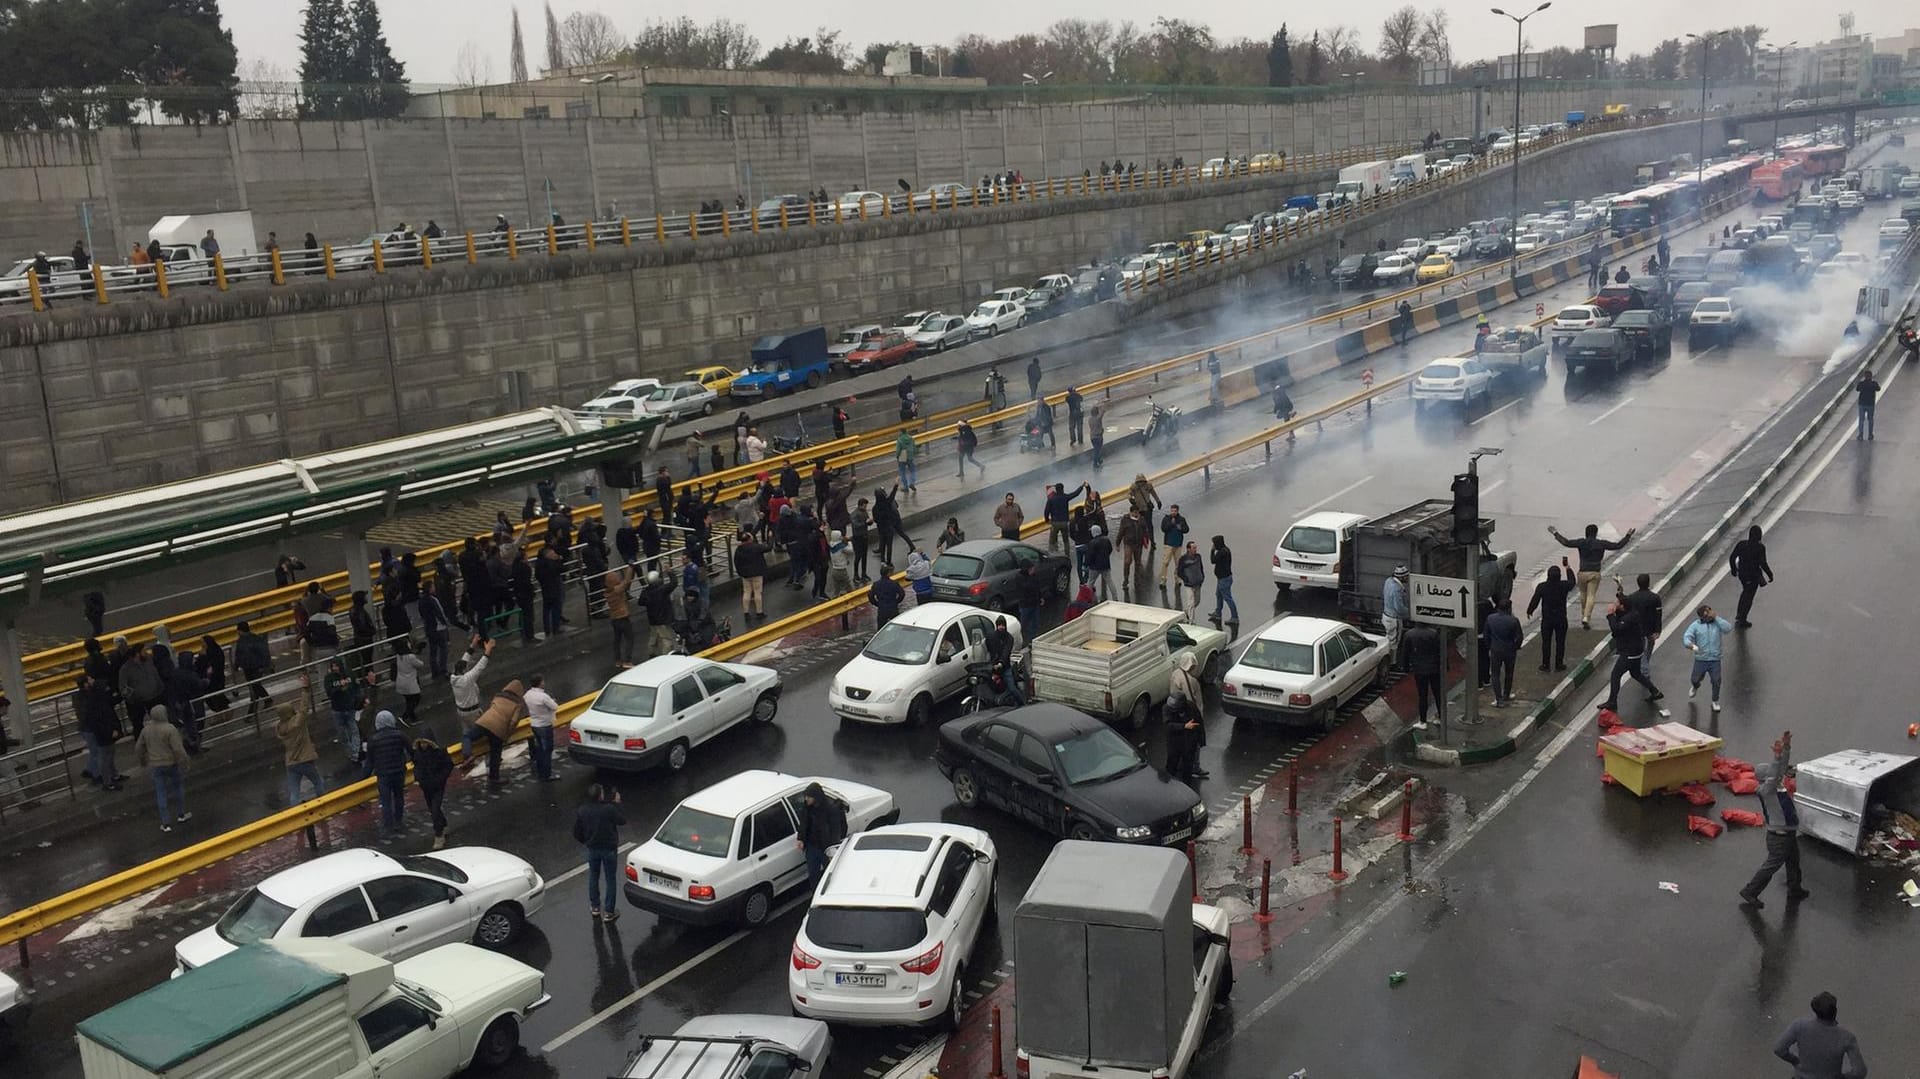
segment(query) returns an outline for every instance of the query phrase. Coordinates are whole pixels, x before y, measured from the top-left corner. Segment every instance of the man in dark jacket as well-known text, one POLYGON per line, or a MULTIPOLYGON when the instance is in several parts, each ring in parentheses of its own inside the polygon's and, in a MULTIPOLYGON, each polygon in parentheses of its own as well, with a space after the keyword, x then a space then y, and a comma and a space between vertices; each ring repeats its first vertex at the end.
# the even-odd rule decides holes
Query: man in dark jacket
POLYGON ((527 559, 524 546, 517 546, 514 558, 509 568, 511 593, 515 607, 520 611, 520 629, 522 640, 529 643, 536 639, 534 601, 534 577, 533 568, 527 559))
POLYGON ((134 649, 119 672, 119 691, 127 709, 132 729, 138 729, 154 706, 162 703, 166 695, 166 687, 154 663, 149 646, 141 645, 134 649))
POLYGON ((1087 580, 1098 583, 1099 596, 1102 601, 1109 600, 1113 591, 1111 579, 1112 541, 1106 536, 1104 527, 1096 524, 1090 527, 1090 539, 1086 547, 1087 580))
POLYGON ((628 823, 619 808, 619 794, 616 788, 593 783, 587 790, 587 802, 577 808, 572 835, 584 848, 591 917, 609 923, 618 919, 617 863, 619 846, 619 828, 628 823))
POLYGON ((1064 484, 1051 484, 1044 503, 1043 516, 1049 527, 1048 550, 1059 550, 1064 536, 1070 544, 1072 539, 1068 534, 1071 515, 1071 500, 1081 497, 1090 487, 1084 482, 1072 492, 1065 491, 1064 484))
POLYGON ((1618 693, 1622 677, 1630 677, 1644 686, 1649 691, 1649 703, 1660 701, 1664 696, 1645 673, 1642 662, 1646 644, 1645 634, 1634 611, 1625 602, 1624 597, 1617 597, 1607 616, 1615 655, 1608 699, 1602 707, 1609 711, 1618 711, 1618 693))
POLYGON ((1774 581, 1774 574, 1768 562, 1766 547, 1762 540, 1762 528, 1758 525, 1752 525, 1745 539, 1735 544, 1730 554, 1729 567, 1731 574, 1739 581, 1741 588, 1734 623, 1737 628, 1749 628, 1752 624, 1748 619, 1755 595, 1759 588, 1774 581))
POLYGON ((623 517, 621 527, 614 532, 614 546, 616 552, 622 560, 630 565, 638 561, 640 554, 640 545, 638 531, 633 522, 623 517))
POLYGON ((534 569, 534 576, 539 585, 541 594, 541 630, 535 634, 536 639, 545 639, 550 636, 558 636, 561 631, 561 617, 565 596, 564 563, 557 549, 550 545, 542 549, 534 569))
POLYGON ((1445 723, 1445 688, 1444 684, 1445 646, 1440 632, 1435 626, 1425 623, 1412 623, 1402 636, 1402 646, 1409 672, 1414 680, 1417 694, 1418 722, 1426 723, 1430 699, 1440 722, 1445 723))
POLYGON ((368 606, 368 596, 365 590, 357 590, 351 593, 351 603, 348 616, 353 654, 350 666, 358 671, 374 662, 373 646, 377 640, 378 629, 368 606))
POLYGON ((664 518, 671 513, 674 503, 672 478, 667 468, 663 465, 657 468, 654 486, 656 497, 655 510, 664 518))
POLYGON ((445 847, 448 821, 442 808, 446 785, 453 771, 452 758, 438 740, 430 737, 421 737, 413 740, 410 751, 415 779, 431 817, 434 833, 433 849, 441 849, 445 847))
POLYGON ((753 532, 742 532, 734 550, 734 572, 742 583, 743 623, 750 628, 756 620, 765 622, 764 599, 764 580, 768 570, 767 559, 769 549, 753 532))
POLYGON ((904 588, 892 577, 893 569, 891 565, 882 563, 880 577, 874 580, 869 590, 869 603, 876 608, 876 628, 883 627, 898 614, 905 597, 904 588))
POLYGON ((1031 358, 1026 370, 1026 374, 1030 392, 1030 399, 1037 399, 1039 395, 1039 387, 1042 377, 1042 369, 1037 354, 1031 358))
POLYGON ((1070 386, 1066 392, 1065 399, 1068 415, 1070 446, 1078 445, 1084 439, 1083 408, 1084 398, 1075 387, 1070 386))
POLYGON ((1216 627, 1222 624, 1223 606, 1230 615, 1229 624, 1238 626, 1240 621, 1236 602, 1232 590, 1233 580, 1232 553, 1222 535, 1214 535, 1211 540, 1210 560, 1216 583, 1216 606, 1209 619, 1216 627))
POLYGON ((1200 715, 1193 703, 1184 696, 1169 696, 1161 709, 1166 729, 1166 757, 1165 770, 1168 774, 1191 784, 1198 782, 1198 758, 1200 743, 1200 715))
POLYGON ((380 803, 382 832, 389 835, 398 832, 401 827, 404 813, 404 786, 411 750, 409 740, 399 727, 397 719, 391 711, 380 710, 375 717, 375 729, 366 746, 367 772, 376 779, 380 803))
POLYGON ((253 632, 245 621, 236 624, 237 636, 233 649, 234 666, 248 684, 249 698, 248 720, 256 719, 262 705, 272 703, 263 679, 273 670, 270 647, 265 636, 253 632))
POLYGON ((111 691, 100 682, 82 673, 76 680, 75 708, 80 732, 87 748, 88 762, 83 774, 95 785, 108 790, 118 790, 127 777, 118 773, 112 744, 119 738, 120 726, 111 691))
POLYGON ((1645 647, 1643 653, 1642 672, 1651 675, 1651 656, 1664 625, 1662 598, 1650 588, 1650 574, 1642 573, 1636 577, 1637 590, 1625 596, 1625 603, 1634 613, 1645 637, 1645 647))
POLYGON ((1576 549, 1579 555, 1576 578, 1581 597, 1582 621, 1583 629, 1590 628, 1591 616, 1598 593, 1603 559, 1607 552, 1620 549, 1633 539, 1636 530, 1630 530, 1618 540, 1608 541, 1598 537, 1598 525, 1589 523, 1585 528, 1583 537, 1570 540, 1550 525, 1549 532, 1562 546, 1576 549))
POLYGON ((1565 670, 1565 645, 1568 628, 1567 599, 1573 588, 1571 576, 1563 577, 1561 567, 1553 566, 1548 569, 1546 579, 1536 586, 1526 610, 1527 616, 1532 616, 1538 607, 1540 614, 1541 671, 1565 670))
POLYGON ((783 464, 778 476, 778 486, 781 493, 790 500, 797 499, 801 488, 801 475, 791 460, 783 464))
POLYGON ((647 658, 671 653, 678 642, 673 629, 674 617, 673 596, 674 590, 659 571, 649 571, 646 584, 641 590, 640 599, 648 618, 649 630, 647 658))
POLYGON ((848 823, 844 808, 817 783, 812 783, 803 792, 799 836, 807 866, 810 885, 816 885, 824 872, 828 850, 847 839, 848 823))
POLYGON ((1027 567, 1020 577, 1017 587, 1017 610, 1024 638, 1031 641, 1038 632, 1038 617, 1045 600, 1050 583, 1041 576, 1040 564, 1036 563, 1027 567))
POLYGON ((1512 613, 1510 600, 1500 600, 1494 611, 1486 617, 1485 630, 1492 667, 1491 685, 1494 691, 1494 705, 1501 708, 1511 702, 1513 681, 1517 657, 1524 635, 1520 620, 1512 613))

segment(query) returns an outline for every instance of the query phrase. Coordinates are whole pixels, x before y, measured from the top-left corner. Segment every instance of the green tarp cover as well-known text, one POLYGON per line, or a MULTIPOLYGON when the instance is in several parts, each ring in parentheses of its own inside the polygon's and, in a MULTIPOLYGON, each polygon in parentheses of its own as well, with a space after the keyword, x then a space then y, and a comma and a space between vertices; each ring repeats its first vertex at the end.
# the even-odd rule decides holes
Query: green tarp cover
POLYGON ((133 997, 79 1023, 77 1033, 115 1051, 148 1071, 163 1072, 347 980, 344 973, 325 969, 265 945, 251 944, 133 997))

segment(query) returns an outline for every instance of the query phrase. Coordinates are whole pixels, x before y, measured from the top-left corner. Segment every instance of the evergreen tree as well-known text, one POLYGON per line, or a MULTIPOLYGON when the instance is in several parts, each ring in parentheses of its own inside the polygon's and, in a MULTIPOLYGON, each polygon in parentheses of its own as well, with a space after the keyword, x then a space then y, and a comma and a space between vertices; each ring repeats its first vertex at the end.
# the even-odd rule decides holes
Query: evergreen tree
POLYGON ((343 106, 343 89, 349 62, 350 36, 344 0, 309 0, 300 34, 303 53, 298 75, 304 89, 299 109, 300 117, 308 119, 340 119, 343 106))
POLYGON ((1271 39, 1267 60, 1268 74, 1268 86, 1273 87, 1288 87, 1293 85, 1293 68, 1290 43, 1285 23, 1271 39))
POLYGON ((348 81, 356 87, 356 114, 362 118, 392 118, 402 114, 410 97, 403 63, 394 57, 385 36, 376 0, 351 0, 349 14, 348 81))
POLYGON ((526 83, 529 78, 526 60, 524 40, 516 6, 512 11, 510 49, 510 80, 515 83, 526 83))
POLYGON ((565 67, 564 51, 559 24, 549 1, 545 6, 547 70, 551 74, 565 67))

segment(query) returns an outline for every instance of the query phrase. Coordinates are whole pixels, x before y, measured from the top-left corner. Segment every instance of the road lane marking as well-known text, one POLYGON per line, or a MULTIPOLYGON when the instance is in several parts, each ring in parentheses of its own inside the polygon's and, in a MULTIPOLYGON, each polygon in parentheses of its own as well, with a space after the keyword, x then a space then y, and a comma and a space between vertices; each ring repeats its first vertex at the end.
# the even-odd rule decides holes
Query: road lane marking
MULTIPOLYGON (((753 933, 752 928, 741 928, 649 982, 543 1045, 542 1052, 550 1054, 619 1012, 649 996, 753 933)), ((773 921, 802 906, 808 897, 800 896, 771 912, 767 921, 773 921)))
POLYGON ((1469 422, 1469 426, 1476 426, 1521 403, 1519 398, 1490 411, 1479 417, 1469 422))
POLYGON ((1376 477, 1370 474, 1357 481, 1297 511, 1303 516, 1307 515, 1340 498, 1369 482, 1376 477))
POLYGON ((1589 421, 1588 426, 1596 425, 1605 420, 1635 400, 1634 396, 1629 396, 1593 419, 1589 421))
POLYGON ((1483 495, 1489 494, 1503 486, 1507 482, 1506 478, 1501 478, 1484 487, 1480 488, 1479 493, 1483 495))

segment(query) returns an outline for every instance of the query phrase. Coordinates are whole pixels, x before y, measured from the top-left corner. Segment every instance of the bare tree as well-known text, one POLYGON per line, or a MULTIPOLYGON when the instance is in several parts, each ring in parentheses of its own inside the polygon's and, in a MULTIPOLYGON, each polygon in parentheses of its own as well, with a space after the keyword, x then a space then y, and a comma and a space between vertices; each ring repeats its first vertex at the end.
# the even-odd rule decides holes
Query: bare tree
POLYGON ((1453 62, 1449 31, 1449 13, 1443 8, 1435 7, 1426 14, 1422 23, 1417 45, 1420 55, 1433 62, 1451 67, 1453 62))
POLYGON ((702 27, 687 16, 648 22, 624 52, 630 62, 644 65, 736 69, 750 68, 760 57, 760 44, 744 25, 720 17, 702 27))
POLYGON ((545 5, 546 45, 546 65, 549 72, 557 71, 566 66, 559 23, 549 0, 545 5))
POLYGON ((516 6, 512 11, 510 51, 510 79, 516 83, 526 83, 529 77, 522 29, 516 6))
POLYGON ((491 83, 493 76, 490 57, 473 40, 468 40, 457 50, 454 67, 454 79, 456 84, 463 87, 473 87, 491 83))
POLYGON ((1337 25, 1326 30, 1322 35, 1322 46, 1325 53, 1336 67, 1349 67, 1364 59, 1365 55, 1359 44, 1359 33, 1353 26, 1337 25))
POLYGON ((240 84, 239 115, 249 119, 270 120, 298 118, 298 102, 297 85, 284 67, 271 61, 255 58, 245 63, 238 73, 240 84))
POLYGON ((599 65, 613 61, 629 44, 611 17, 599 12, 574 12, 567 16, 560 25, 561 46, 565 65, 572 67, 599 65))
POLYGON ((1380 34, 1380 58, 1390 66, 1404 71, 1411 67, 1422 28, 1422 21, 1419 13, 1412 5, 1405 5, 1390 13, 1382 23, 1380 34))

